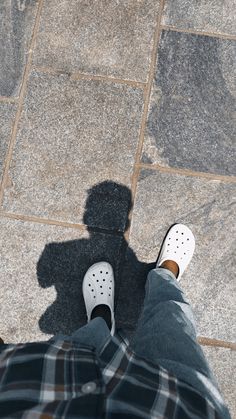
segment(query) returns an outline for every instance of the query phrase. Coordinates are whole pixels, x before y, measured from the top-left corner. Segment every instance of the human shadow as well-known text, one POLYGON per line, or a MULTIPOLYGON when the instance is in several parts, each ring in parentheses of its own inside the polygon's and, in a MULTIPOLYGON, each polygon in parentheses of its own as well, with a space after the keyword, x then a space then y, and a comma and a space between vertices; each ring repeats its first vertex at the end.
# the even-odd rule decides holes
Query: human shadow
MULTIPOLYGON (((39 285, 43 288, 55 287, 57 294, 56 300, 47 309, 40 319, 39 324, 41 331, 48 334, 70 334, 87 322, 84 302, 82 292, 82 281, 87 270, 92 264, 103 260, 109 262, 114 269, 115 281, 115 315, 117 327, 126 330, 127 335, 131 337, 136 326, 143 302, 145 290, 145 284, 148 271, 153 268, 155 264, 147 264, 139 261, 125 239, 124 234, 129 226, 129 213, 132 207, 131 191, 126 186, 110 181, 106 181, 92 187, 88 192, 83 220, 90 237, 64 242, 54 242, 46 245, 37 265, 37 273, 39 285)), ((80 235, 88 234, 79 232, 80 235)))

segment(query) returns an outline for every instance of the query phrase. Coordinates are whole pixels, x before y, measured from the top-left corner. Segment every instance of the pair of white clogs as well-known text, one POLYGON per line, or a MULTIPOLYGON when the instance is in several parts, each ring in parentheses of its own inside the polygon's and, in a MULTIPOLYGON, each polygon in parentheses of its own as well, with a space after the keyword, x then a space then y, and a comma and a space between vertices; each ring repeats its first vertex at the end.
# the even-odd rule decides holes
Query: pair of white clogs
MULTIPOLYGON (((86 273, 84 278, 82 287, 88 321, 90 321, 93 309, 98 305, 106 305, 110 308, 111 314, 111 320, 112 324, 111 335, 114 335, 115 330, 114 307, 114 289, 115 287, 113 270, 110 264, 106 262, 98 262, 91 266, 86 273)), ((176 280, 179 281, 192 258, 195 246, 195 240, 193 234, 189 228, 182 224, 176 224, 170 228, 163 242, 157 262, 157 268, 166 260, 171 260, 177 263, 179 268, 179 272, 176 280)))

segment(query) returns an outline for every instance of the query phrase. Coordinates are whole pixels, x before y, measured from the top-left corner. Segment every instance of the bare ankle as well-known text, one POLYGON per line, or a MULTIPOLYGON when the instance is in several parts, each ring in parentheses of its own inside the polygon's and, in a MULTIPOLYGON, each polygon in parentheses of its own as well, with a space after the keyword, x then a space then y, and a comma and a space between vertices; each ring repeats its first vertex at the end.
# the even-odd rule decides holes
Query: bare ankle
POLYGON ((163 262, 160 267, 170 270, 170 271, 175 275, 176 279, 179 273, 179 268, 177 263, 171 260, 167 260, 163 262))

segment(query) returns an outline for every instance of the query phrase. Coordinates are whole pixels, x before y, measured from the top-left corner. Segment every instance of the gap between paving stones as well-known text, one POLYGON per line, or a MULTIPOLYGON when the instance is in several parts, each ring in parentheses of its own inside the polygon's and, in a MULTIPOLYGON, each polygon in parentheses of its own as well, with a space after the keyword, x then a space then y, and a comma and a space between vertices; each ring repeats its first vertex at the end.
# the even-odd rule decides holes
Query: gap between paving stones
POLYGON ((203 172, 193 171, 186 169, 167 167, 161 166, 157 164, 153 164, 137 163, 136 166, 140 169, 145 169, 163 172, 173 174, 177 174, 185 176, 199 177, 218 181, 218 180, 224 183, 236 183, 236 176, 219 175, 214 173, 203 172))
POLYGON ((123 231, 108 229, 97 227, 92 227, 88 225, 84 224, 74 223, 69 223, 61 221, 49 219, 46 219, 38 217, 24 215, 20 214, 16 214, 3 211, 0 211, 0 217, 7 218, 15 220, 30 222, 33 222, 41 224, 49 225, 53 225, 61 227, 70 228, 75 228, 83 231, 87 231, 88 227, 92 232, 103 233, 118 236, 123 236, 123 231))
POLYGON ((95 80, 103 82, 107 82, 112 83, 129 85, 129 86, 142 89, 146 89, 147 83, 142 82, 138 82, 134 80, 131 80, 115 78, 108 76, 96 75, 77 72, 72 72, 66 71, 62 69, 58 69, 47 67, 41 67, 32 65, 31 69, 38 72, 43 73, 51 74, 57 76, 62 74, 66 75, 72 79, 73 80, 95 80))
MULTIPOLYGON (((144 138, 149 105, 152 85, 154 77, 159 43, 161 34, 161 22, 164 6, 165 0, 160 0, 159 12, 157 17, 157 21, 153 39, 153 47, 152 51, 148 76, 146 89, 144 95, 144 104, 140 130, 139 139, 136 151, 133 173, 131 177, 131 192, 133 203, 135 198, 140 168, 136 165, 140 163, 144 141, 144 138)), ((124 235, 124 236, 128 243, 130 233, 131 223, 129 223, 129 226, 124 235)), ((129 220, 133 219, 132 218, 134 209, 134 205, 133 205, 129 214, 129 220)))
POLYGON ((20 118, 23 106, 24 99, 27 87, 27 83, 30 70, 32 62, 33 50, 36 40, 37 32, 38 32, 41 13, 43 5, 43 0, 39 0, 35 18, 35 21, 33 29, 28 55, 28 59, 27 59, 23 75, 21 88, 20 90, 18 106, 15 119, 13 124, 12 133, 9 143, 8 151, 7 152, 3 169, 3 173, 2 180, 0 187, 0 208, 2 204, 5 186, 7 182, 9 170, 16 138, 18 125, 20 118))
POLYGON ((209 338, 200 336, 197 339, 199 344, 203 346, 218 347, 226 348, 231 350, 236 351, 236 343, 228 341, 224 341, 216 339, 209 338))
POLYGON ((221 34, 219 33, 203 31, 191 29, 185 29, 179 28, 175 26, 169 25, 161 25, 161 30, 168 30, 176 32, 186 33, 189 34, 206 36, 211 37, 219 38, 221 39, 236 40, 236 36, 225 33, 221 34))
POLYGON ((0 102, 7 103, 18 103, 18 97, 12 98, 4 96, 0 96, 0 102))

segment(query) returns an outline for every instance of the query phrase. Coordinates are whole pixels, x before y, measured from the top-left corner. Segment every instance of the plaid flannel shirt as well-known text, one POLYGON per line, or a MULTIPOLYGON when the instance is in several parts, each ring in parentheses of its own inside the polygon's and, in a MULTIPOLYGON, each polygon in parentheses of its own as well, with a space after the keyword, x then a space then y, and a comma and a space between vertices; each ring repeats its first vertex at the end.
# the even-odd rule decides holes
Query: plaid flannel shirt
POLYGON ((108 340, 98 355, 92 346, 80 346, 75 342, 63 339, 23 344, 9 345, 2 345, 0 352, 0 418, 44 419, 55 418, 107 418, 111 419, 160 418, 206 418, 217 419, 222 417, 216 410, 211 402, 189 385, 179 380, 163 368, 138 356, 130 349, 128 340, 121 334, 117 334, 108 340))

